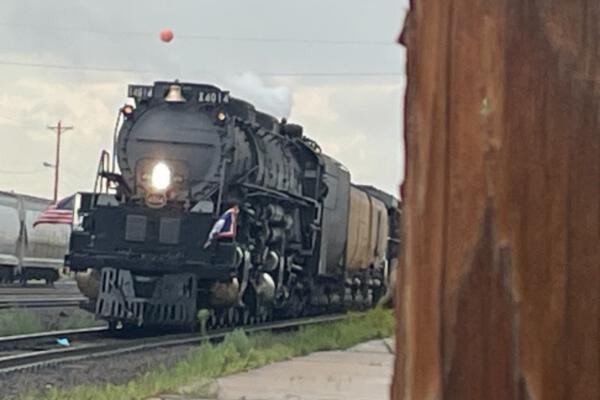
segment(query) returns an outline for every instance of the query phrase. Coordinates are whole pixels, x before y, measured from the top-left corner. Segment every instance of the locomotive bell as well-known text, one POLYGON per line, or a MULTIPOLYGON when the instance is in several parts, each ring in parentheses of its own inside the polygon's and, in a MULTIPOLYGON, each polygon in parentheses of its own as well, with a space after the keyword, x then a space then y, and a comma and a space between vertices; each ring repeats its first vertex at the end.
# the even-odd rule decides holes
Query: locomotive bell
POLYGON ((179 103, 184 102, 187 100, 183 97, 182 93, 182 89, 180 85, 172 84, 174 85, 170 85, 167 93, 164 99, 166 101, 164 102, 175 103, 179 103))

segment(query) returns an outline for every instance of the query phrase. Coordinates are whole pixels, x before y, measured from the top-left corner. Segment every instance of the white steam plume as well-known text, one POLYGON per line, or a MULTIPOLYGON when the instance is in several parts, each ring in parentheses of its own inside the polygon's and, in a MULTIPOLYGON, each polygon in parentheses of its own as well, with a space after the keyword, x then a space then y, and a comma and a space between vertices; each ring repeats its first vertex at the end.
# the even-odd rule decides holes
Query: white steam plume
POLYGON ((260 77, 251 73, 244 73, 227 79, 227 83, 232 95, 237 98, 247 101, 254 105, 257 110, 268 113, 277 118, 288 118, 291 111, 291 92, 289 88, 282 86, 267 86, 260 77))

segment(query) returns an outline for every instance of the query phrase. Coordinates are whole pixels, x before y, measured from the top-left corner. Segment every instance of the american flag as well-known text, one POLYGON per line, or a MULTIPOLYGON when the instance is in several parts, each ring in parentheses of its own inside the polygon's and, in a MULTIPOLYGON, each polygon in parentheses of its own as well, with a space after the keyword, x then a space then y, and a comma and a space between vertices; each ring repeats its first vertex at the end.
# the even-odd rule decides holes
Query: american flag
POLYGON ((47 209, 43 211, 33 223, 33 227, 35 227, 39 224, 72 224, 73 220, 74 194, 59 201, 55 204, 50 205, 47 209))

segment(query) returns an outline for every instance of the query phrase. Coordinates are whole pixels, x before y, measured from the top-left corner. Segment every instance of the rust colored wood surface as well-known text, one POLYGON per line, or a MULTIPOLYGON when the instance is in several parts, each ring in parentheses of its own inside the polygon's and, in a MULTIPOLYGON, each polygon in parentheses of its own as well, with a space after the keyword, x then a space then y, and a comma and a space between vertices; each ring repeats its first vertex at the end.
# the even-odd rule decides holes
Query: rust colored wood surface
POLYGON ((406 108, 407 178, 403 189, 405 253, 397 288, 398 346, 392 398, 418 400, 600 399, 600 0, 413 0, 402 41, 408 48, 408 82, 406 108))

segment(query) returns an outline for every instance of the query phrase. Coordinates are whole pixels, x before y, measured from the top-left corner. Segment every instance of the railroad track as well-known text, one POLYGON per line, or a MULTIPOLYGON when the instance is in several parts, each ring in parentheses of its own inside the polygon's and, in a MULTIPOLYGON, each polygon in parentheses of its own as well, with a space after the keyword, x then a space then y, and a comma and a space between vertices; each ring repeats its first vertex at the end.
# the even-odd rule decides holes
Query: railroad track
POLYGON ((6 285, 0 286, 0 309, 4 309, 16 307, 31 308, 52 308, 77 307, 81 302, 87 300, 81 294, 74 283, 63 282, 54 286, 42 285, 29 285, 25 286, 15 285, 6 285))
POLYGON ((12 296, 8 297, 4 297, 0 298, 0 309, 17 308, 15 307, 28 308, 55 308, 74 307, 78 307, 80 303, 86 300, 85 298, 80 296, 58 297, 48 297, 26 298, 18 296, 12 296))
POLYGON ((0 337, 0 355, 4 352, 16 350, 20 348, 34 347, 54 343, 57 338, 66 337, 72 340, 77 340, 88 337, 98 336, 110 332, 106 326, 102 326, 100 327, 84 328, 67 330, 63 330, 43 332, 10 336, 0 337))
POLYGON ((25 286, 17 285, 0 285, 0 297, 7 296, 13 296, 52 295, 59 295, 63 296, 74 295, 81 295, 76 285, 69 285, 63 284, 54 286, 42 285, 29 285, 25 286))
MULTIPOLYGON (((0 338, 0 375, 40 368, 51 365, 93 359, 158 348, 197 344, 205 340, 217 340, 221 339, 235 328, 227 328, 211 331, 207 334, 203 335, 197 332, 189 333, 167 334, 156 336, 139 337, 113 336, 108 335, 108 328, 96 328, 73 331, 53 332, 15 337, 0 338), (62 347, 53 343, 58 337, 68 337, 72 344, 68 347, 62 347), (12 352, 7 349, 17 349, 12 352)), ((270 322, 253 325, 239 327, 250 333, 262 331, 276 331, 314 324, 337 321, 346 318, 345 314, 328 315, 270 322)))
POLYGON ((30 284, 25 286, 17 285, 0 285, 0 309, 4 309, 16 307, 31 308, 52 308, 77 307, 81 302, 87 300, 81 294, 77 288, 76 284, 72 282, 57 282, 54 286, 35 284, 30 284))
POLYGON ((13 294, 13 293, 17 294, 27 292, 50 292, 60 290, 55 287, 56 286, 39 284, 39 285, 6 284, 0 284, 0 293, 9 293, 13 294))

